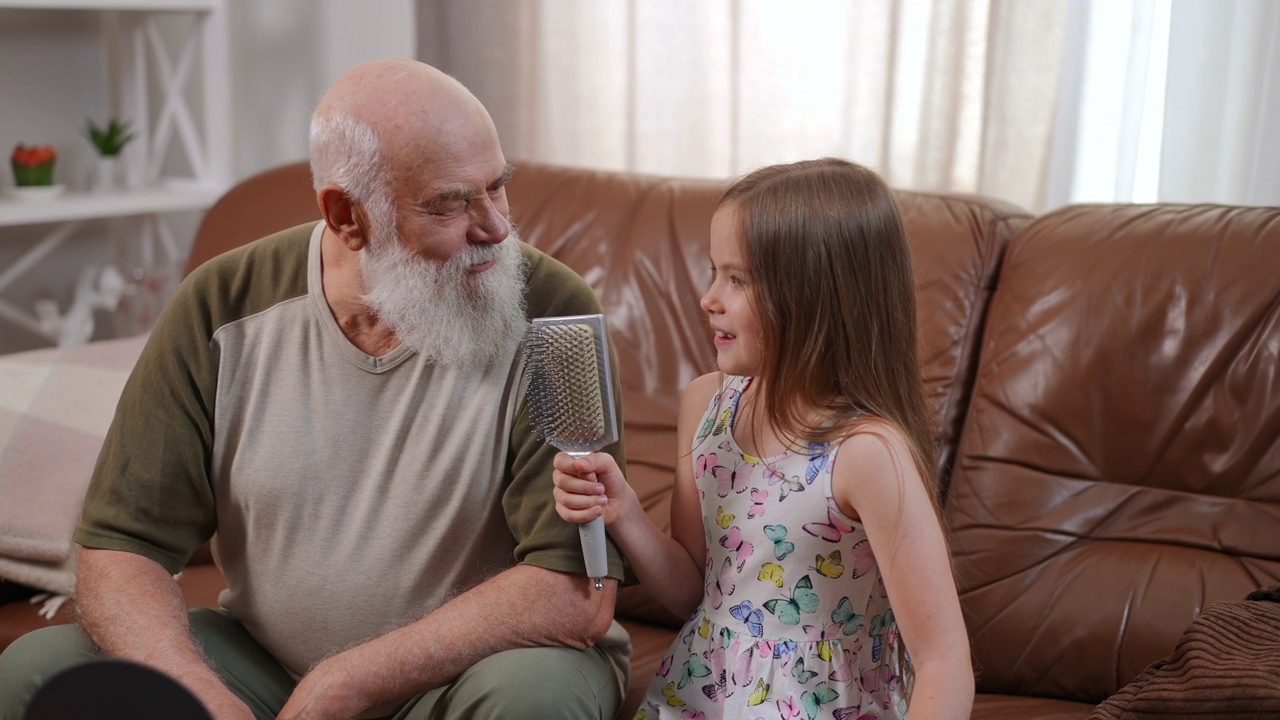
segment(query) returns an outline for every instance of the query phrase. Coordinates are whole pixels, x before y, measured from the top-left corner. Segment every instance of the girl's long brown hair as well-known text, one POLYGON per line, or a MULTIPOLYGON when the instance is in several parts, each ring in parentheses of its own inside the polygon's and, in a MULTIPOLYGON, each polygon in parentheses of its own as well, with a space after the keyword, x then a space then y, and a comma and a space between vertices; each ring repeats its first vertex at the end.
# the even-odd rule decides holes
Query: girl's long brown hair
POLYGON ((887 184, 872 170, 841 159, 827 158, 761 168, 733 184, 720 199, 719 206, 734 205, 751 278, 752 300, 761 329, 764 420, 788 441, 825 442, 845 437, 876 418, 899 430, 908 444, 916 466, 936 503, 935 446, 918 362, 915 282, 910 253, 895 201, 887 184))
MULTIPOLYGON (((880 420, 900 431, 939 514, 934 442, 918 359, 915 283, 909 248, 896 204, 886 183, 874 171, 844 160, 827 158, 761 168, 733 184, 719 201, 719 207, 734 204, 751 281, 751 300, 761 332, 763 415, 756 415, 790 443, 837 441, 880 420)), ((908 699, 914 688, 914 670, 906 661, 906 647, 898 634, 896 667, 908 699)))

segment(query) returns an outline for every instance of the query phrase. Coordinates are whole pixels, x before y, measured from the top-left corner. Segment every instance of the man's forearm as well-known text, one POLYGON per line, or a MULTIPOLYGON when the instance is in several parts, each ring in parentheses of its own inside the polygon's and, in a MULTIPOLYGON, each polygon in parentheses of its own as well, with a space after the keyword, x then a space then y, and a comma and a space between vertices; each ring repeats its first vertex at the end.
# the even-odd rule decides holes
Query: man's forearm
POLYGON ((197 649, 191 637, 185 602, 176 582, 160 565, 144 557, 126 552, 85 549, 81 553, 77 571, 77 600, 82 627, 105 654, 134 661, 153 667, 178 680, 195 694, 218 717, 231 717, 249 711, 225 686, 197 649))
POLYGON ((513 648, 551 646, 588 648, 606 632, 612 617, 618 583, 607 580, 604 591, 596 591, 587 578, 528 566, 517 566, 458 596, 420 620, 329 658, 313 670, 330 675, 328 681, 358 695, 364 708, 401 701, 417 694, 453 682, 461 673, 485 657, 513 648))

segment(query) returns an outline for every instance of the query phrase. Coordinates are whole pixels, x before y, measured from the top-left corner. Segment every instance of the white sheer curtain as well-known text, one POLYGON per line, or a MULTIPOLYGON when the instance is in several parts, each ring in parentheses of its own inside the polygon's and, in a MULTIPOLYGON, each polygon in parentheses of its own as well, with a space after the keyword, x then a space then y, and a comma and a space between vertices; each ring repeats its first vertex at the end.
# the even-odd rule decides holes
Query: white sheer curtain
POLYGON ((1280 5, 1260 0, 816 0, 801 3, 764 0, 431 0, 419 0, 419 57, 459 77, 491 108, 509 157, 664 174, 725 177, 768 163, 824 155, 840 155, 873 167, 897 187, 986 194, 1036 210, 1076 201, 1181 200, 1276 204, 1280 156, 1275 135, 1279 89, 1280 5))
POLYGON ((1095 0, 1072 3, 1069 13, 1048 205, 1087 201, 1112 202, 1212 202, 1261 205, 1280 205, 1280 86, 1280 4, 1269 0, 1095 0))
POLYGON ((1170 31, 1169 77, 1160 173, 1160 199, 1268 205, 1280 205, 1280 4, 1270 0, 1236 0, 1224 3, 1216 0, 1180 0, 1174 3, 1170 31))

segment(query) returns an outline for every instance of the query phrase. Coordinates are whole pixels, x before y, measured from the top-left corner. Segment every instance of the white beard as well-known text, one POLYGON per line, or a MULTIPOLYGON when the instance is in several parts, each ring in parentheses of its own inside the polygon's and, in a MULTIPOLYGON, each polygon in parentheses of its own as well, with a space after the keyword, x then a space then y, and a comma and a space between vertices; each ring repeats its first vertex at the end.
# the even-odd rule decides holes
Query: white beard
MULTIPOLYGON (((410 254, 395 229, 374 231, 367 247, 359 256, 362 275, 368 290, 361 298, 403 343, 438 365, 486 364, 515 347, 525 332, 524 274, 526 262, 520 250, 518 235, 513 226, 507 239, 496 245, 468 245, 444 264, 410 254), (469 273, 467 268, 489 260, 497 260, 492 267, 481 273, 469 273)), ((374 223, 376 228, 393 228, 392 224, 374 223)))

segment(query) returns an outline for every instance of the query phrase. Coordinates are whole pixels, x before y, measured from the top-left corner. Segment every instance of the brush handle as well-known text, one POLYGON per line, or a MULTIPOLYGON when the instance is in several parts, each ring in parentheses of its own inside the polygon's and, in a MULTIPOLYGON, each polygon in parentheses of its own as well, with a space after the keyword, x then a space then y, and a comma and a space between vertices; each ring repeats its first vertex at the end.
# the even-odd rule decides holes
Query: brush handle
MULTIPOLYGON (((578 526, 587 576, 592 579, 596 590, 603 590, 603 579, 608 575, 608 568, 605 541, 605 529, 603 517, 599 517, 578 526)), ((567 453, 576 459, 584 457, 590 453, 580 451, 567 453)))
POLYGON ((592 578, 596 589, 603 590, 603 580, 607 575, 608 570, 605 540, 605 528, 602 516, 579 526, 579 533, 588 577, 592 578))

